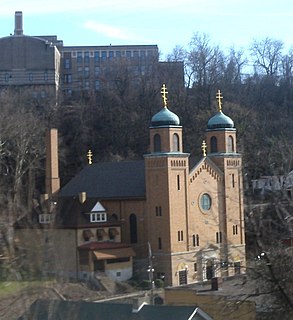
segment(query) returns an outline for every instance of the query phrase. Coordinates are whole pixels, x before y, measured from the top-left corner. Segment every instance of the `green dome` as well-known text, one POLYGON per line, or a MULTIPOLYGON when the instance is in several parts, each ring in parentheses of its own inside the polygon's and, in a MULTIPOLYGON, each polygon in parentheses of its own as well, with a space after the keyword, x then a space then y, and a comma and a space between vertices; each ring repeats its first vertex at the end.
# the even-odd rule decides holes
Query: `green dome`
POLYGON ((171 112, 168 108, 164 107, 164 108, 152 117, 151 122, 151 126, 155 127, 160 126, 165 126, 170 125, 179 126, 180 122, 179 118, 175 113, 171 112))
POLYGON ((219 112, 211 118, 209 120, 207 125, 208 129, 215 129, 230 128, 234 128, 234 123, 232 119, 224 114, 222 111, 219 112))

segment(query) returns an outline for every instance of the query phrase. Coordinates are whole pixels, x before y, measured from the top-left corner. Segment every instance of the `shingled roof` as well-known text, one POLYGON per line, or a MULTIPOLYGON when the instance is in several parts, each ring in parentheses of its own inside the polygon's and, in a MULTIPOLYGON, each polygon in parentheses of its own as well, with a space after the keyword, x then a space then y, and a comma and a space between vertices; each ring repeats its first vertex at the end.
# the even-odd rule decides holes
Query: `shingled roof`
POLYGON ((29 312, 28 319, 24 316, 19 318, 19 320, 32 319, 36 320, 55 319, 72 319, 73 314, 75 319, 89 319, 110 320, 114 319, 119 320, 178 320, 213 320, 207 314, 197 307, 185 306, 170 306, 144 305, 138 310, 134 312, 132 304, 104 303, 98 303, 79 301, 36 300, 32 305, 29 312))
POLYGON ((86 192, 88 198, 109 199, 140 198, 145 198, 145 169, 144 160, 132 161, 114 162, 98 163, 87 166, 80 172, 67 184, 60 190, 59 197, 73 197, 82 192, 86 192))

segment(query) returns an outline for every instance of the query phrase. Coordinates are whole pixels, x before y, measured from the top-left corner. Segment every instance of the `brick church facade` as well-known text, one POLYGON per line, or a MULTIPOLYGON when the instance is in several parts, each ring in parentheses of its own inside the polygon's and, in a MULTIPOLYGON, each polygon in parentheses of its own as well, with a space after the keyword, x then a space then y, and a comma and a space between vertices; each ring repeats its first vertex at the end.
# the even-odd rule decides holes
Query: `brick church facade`
POLYGON ((174 286, 193 282, 206 281, 216 277, 231 276, 245 272, 246 261, 245 254, 242 175, 242 156, 237 152, 236 131, 233 120, 222 112, 222 97, 219 90, 217 95, 218 105, 218 112, 207 121, 206 139, 203 143, 201 160, 193 167, 189 167, 189 154, 184 152, 182 132, 179 117, 167 108, 167 89, 163 86, 163 108, 152 117, 149 129, 150 143, 149 153, 144 155, 144 160, 107 163, 90 163, 66 185, 61 189, 58 195, 59 208, 56 218, 60 250, 64 253, 70 246, 70 254, 65 262, 60 259, 59 271, 80 275, 98 271, 103 271, 117 280, 126 280, 132 276, 131 265, 134 261, 135 270, 147 270, 151 265, 153 278, 164 279, 166 284, 174 286), (65 243, 64 238, 65 233, 67 238, 65 243))

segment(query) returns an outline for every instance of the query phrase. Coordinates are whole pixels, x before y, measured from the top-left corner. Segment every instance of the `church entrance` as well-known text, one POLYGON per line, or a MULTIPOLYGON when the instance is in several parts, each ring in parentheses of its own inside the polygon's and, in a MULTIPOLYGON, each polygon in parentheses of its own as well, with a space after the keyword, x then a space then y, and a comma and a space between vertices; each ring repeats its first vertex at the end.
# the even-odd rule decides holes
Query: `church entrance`
POLYGON ((178 272, 179 278, 179 285, 182 285, 187 284, 187 270, 181 270, 178 272))
POLYGON ((208 260, 206 264, 206 279, 208 280, 212 279, 215 275, 214 276, 214 271, 213 260, 208 260))

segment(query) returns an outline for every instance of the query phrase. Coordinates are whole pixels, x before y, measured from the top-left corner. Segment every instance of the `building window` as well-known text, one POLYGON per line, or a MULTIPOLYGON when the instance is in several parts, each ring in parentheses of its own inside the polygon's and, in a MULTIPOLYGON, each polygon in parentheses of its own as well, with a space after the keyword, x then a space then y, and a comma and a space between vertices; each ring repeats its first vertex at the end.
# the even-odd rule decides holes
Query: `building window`
POLYGON ((107 59, 107 51, 102 51, 101 53, 101 57, 102 61, 106 61, 107 59))
POLYGON ((194 272, 197 272, 197 263, 194 263, 194 272))
POLYGON ((89 64, 90 59, 89 58, 89 51, 85 51, 87 52, 84 52, 84 63, 89 64))
POLYGON ((173 150, 174 152, 178 152, 179 150, 179 135, 176 133, 174 133, 173 136, 173 150))
POLYGON ((215 153, 218 152, 217 143, 217 138, 214 136, 212 136, 210 141, 211 147, 211 153, 215 153))
POLYGON ((46 72, 48 71, 44 72, 44 81, 47 81, 48 79, 48 72, 46 72))
POLYGON ((192 238, 193 246, 195 247, 199 245, 199 238, 198 233, 197 235, 193 235, 192 238))
POLYGON ((119 219, 118 220, 118 215, 115 213, 114 212, 111 216, 111 220, 114 221, 118 221, 119 219))
POLYGON ((238 233, 238 226, 237 225, 233 225, 233 235, 237 235, 238 233))
POLYGON ((162 241, 160 236, 158 239, 158 249, 161 250, 162 248, 162 241))
POLYGON ((202 195, 200 199, 200 205, 201 209, 205 211, 210 210, 211 206, 211 200, 210 196, 206 193, 202 195))
POLYGON ((94 236, 91 230, 87 229, 88 230, 83 230, 83 235, 84 241, 90 241, 91 238, 94 237, 94 236))
POLYGON ((131 58, 131 51, 126 51, 126 56, 128 59, 131 58))
POLYGON ((33 81, 33 73, 29 73, 29 81, 33 81))
POLYGON ((97 66, 95 68, 95 75, 96 77, 99 76, 100 72, 100 68, 101 67, 97 66))
POLYGON ((195 235, 193 235, 192 238, 192 242, 194 247, 199 246, 199 235, 197 234, 195 235))
POLYGON ((180 190, 180 175, 177 175, 177 190, 180 190))
POLYGON ((159 134, 155 134, 154 137, 154 152, 161 152, 161 138, 159 134))
POLYGON ((137 219, 135 214, 131 214, 129 218, 130 226, 130 242, 133 243, 137 243, 137 219))
POLYGON ((72 83, 72 75, 70 74, 65 74, 64 77, 64 84, 68 84, 72 83))
POLYGON ((39 223, 42 224, 47 224, 53 222, 54 220, 55 215, 53 214, 39 214, 39 223))
POLYGON ((82 52, 78 51, 80 52, 77 52, 77 63, 82 63, 82 52))
POLYGON ((216 243, 222 243, 222 232, 216 232, 216 243))
POLYGON ((111 240, 115 240, 116 237, 119 233, 117 229, 115 228, 109 228, 109 233, 108 231, 109 239, 111 240))
POLYGON ((156 216, 162 216, 162 210, 161 206, 156 206, 156 216))
POLYGON ((196 245, 196 239, 195 235, 192 235, 192 240, 194 248, 196 245))
POLYGON ((99 51, 95 51, 94 54, 94 60, 96 63, 100 61, 100 55, 99 51))
POLYGON ((109 51, 109 60, 113 60, 114 56, 114 51, 109 51))
POLYGON ((121 56, 121 51, 117 51, 115 52, 116 58, 120 58, 121 56))
POLYGON ((232 188, 235 188, 235 176, 233 173, 231 176, 231 182, 232 188))
POLYGON ((105 212, 101 213, 102 212, 91 212, 90 215, 90 222, 103 222, 107 221, 106 214, 105 212))
POLYGON ((234 141, 232 136, 230 136, 232 135, 228 136, 227 141, 227 151, 230 152, 234 152, 234 141))
POLYGON ((64 60, 64 69, 70 69, 71 67, 71 59, 67 58, 65 59, 64 60))
POLYGON ((87 65, 84 69, 84 76, 85 78, 89 78, 90 74, 90 69, 87 65))
POLYGON ((183 237, 184 239, 183 235, 183 231, 181 230, 179 231, 178 232, 178 241, 183 241, 183 237))
POLYGON ((105 230, 103 229, 97 229, 96 233, 97 239, 97 241, 103 241, 104 237, 106 234, 105 230))

